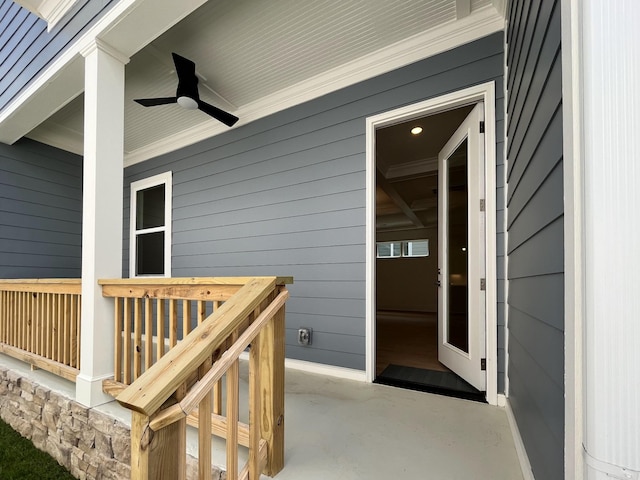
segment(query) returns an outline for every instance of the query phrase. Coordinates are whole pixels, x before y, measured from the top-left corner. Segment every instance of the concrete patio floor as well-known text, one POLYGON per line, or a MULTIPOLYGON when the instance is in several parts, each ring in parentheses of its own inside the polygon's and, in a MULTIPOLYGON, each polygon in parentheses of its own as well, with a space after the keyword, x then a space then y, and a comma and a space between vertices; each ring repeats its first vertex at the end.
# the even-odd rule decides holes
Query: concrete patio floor
MULTIPOLYGON (((285 469, 274 478, 281 480, 366 480, 433 479, 518 480, 523 479, 505 409, 470 401, 319 375, 288 369, 286 373, 285 422, 285 469)), ((28 365, 0 354, 0 364, 17 371, 52 389, 74 398, 74 385, 43 371, 29 371, 28 365)), ((96 408, 129 424, 129 413, 114 402, 96 408)), ((224 440, 214 442, 213 464, 224 464, 224 440)), ((241 362, 241 405, 246 405, 247 385, 247 365, 241 362)), ((192 431, 188 439, 188 452, 197 453, 197 436, 192 431)), ((241 410, 241 420, 246 421, 247 411, 241 410)), ((241 452, 240 464, 245 461, 246 452, 241 452)))

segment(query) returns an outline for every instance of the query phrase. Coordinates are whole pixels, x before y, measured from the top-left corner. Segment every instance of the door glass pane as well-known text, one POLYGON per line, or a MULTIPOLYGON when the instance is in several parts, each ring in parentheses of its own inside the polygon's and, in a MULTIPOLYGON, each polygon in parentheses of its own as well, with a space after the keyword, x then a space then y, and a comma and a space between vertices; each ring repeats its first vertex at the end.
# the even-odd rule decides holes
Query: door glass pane
POLYGON ((467 259, 468 221, 467 156, 467 140, 466 138, 447 161, 448 183, 446 194, 448 198, 448 233, 447 237, 448 249, 448 268, 449 276, 448 285, 449 289, 448 302, 447 336, 448 343, 467 353, 469 348, 468 333, 468 263, 467 259))
POLYGON ((137 235, 136 240, 137 255, 136 260, 136 275, 164 275, 164 232, 155 232, 153 233, 141 234, 137 235))
POLYGON ((136 230, 164 226, 165 220, 165 188, 163 184, 137 191, 136 206, 136 230))

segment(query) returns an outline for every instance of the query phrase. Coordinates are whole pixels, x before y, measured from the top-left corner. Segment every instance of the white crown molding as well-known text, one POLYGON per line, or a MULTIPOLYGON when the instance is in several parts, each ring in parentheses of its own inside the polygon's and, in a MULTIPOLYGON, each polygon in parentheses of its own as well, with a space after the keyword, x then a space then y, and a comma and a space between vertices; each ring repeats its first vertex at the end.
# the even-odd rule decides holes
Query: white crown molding
POLYGON ((49 32, 64 16, 73 6, 78 0, 15 0, 19 5, 27 9, 47 22, 48 28, 49 32))
MULTIPOLYGON (((504 19, 490 6, 479 10, 460 20, 451 22, 379 50, 347 64, 333 69, 240 108, 235 114, 240 117, 237 127, 285 109, 305 102, 321 96, 454 48, 502 30, 504 26, 504 19)), ((222 133, 228 129, 211 120, 190 129, 165 138, 147 146, 125 153, 125 167, 130 166, 190 145, 222 133)))

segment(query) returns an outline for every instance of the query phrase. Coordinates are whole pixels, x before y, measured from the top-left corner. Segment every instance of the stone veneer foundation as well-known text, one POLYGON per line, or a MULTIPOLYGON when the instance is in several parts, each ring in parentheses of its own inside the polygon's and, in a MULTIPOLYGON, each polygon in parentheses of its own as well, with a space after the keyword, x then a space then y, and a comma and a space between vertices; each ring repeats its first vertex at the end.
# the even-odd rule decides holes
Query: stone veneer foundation
MULTIPOLYGON (((88 408, 65 396, 40 385, 33 380, 11 370, 0 366, 0 418, 23 436, 31 440, 37 448, 48 453, 71 472, 73 476, 82 480, 130 479, 130 431, 129 426, 116 419, 93 408, 88 408)), ((187 456, 187 479, 197 479, 197 459, 187 456)), ((212 478, 216 480, 224 480, 226 475, 214 466, 212 478)))

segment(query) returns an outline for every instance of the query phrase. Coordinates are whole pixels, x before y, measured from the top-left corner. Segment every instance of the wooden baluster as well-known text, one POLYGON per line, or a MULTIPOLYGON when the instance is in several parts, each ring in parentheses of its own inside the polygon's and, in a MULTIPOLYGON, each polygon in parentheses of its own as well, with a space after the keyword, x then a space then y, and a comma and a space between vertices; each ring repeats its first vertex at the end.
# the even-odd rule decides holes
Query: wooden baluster
POLYGON ((28 328, 29 336, 29 351, 35 354, 36 350, 35 340, 37 336, 36 334, 37 330, 36 319, 36 302, 34 296, 38 295, 34 293, 27 293, 29 312, 29 330, 28 328))
POLYGON ((177 343, 178 322, 177 305, 177 300, 171 299, 169 302, 169 349, 173 348, 177 343))
POLYGON ((124 298, 124 308, 123 351, 123 360, 124 382, 127 386, 131 384, 131 344, 131 298, 124 298))
POLYGON ((7 316, 6 311, 6 300, 4 291, 0 291, 0 343, 6 343, 5 336, 6 320, 7 316))
POLYGON ((34 351, 37 355, 42 356, 41 342, 42 320, 42 293, 35 294, 34 303, 34 329, 33 333, 34 337, 34 346, 33 344, 34 351))
POLYGON ((77 368, 77 338, 78 316, 78 306, 77 295, 70 295, 71 318, 70 323, 71 328, 70 337, 70 366, 77 368))
MULTIPOLYGON (((187 424, 187 419, 186 417, 174 423, 176 424, 175 440, 172 445, 177 449, 177 470, 177 480, 186 480, 186 446, 187 424)), ((179 386, 175 393, 175 399, 179 402, 187 395, 187 384, 185 383, 179 386)), ((163 477, 168 479, 176 477, 163 477)))
POLYGON ((183 330, 183 339, 187 337, 191 330, 191 301, 187 300, 183 300, 183 324, 182 322, 183 330))
MULTIPOLYGON (((238 432, 239 410, 239 363, 236 359, 231 365, 227 371, 226 376, 227 396, 226 400, 227 404, 226 412, 227 420, 226 455, 227 479, 232 480, 236 480, 238 476, 238 432)), ((238 332, 234 331, 231 337, 234 343, 238 337, 238 332)))
POLYGON ((62 363, 64 351, 63 342, 64 328, 63 324, 64 310, 64 297, 62 294, 58 294, 57 313, 57 354, 56 361, 62 363))
POLYGON ((150 368, 153 363, 153 324, 152 320, 153 316, 152 305, 152 299, 146 296, 145 301, 145 371, 150 368))
POLYGON ((71 297, 68 293, 63 296, 64 305, 63 314, 63 363, 66 365, 70 365, 71 357, 71 297))
POLYGON ((197 302, 197 321, 198 325, 202 324, 206 317, 206 302, 201 300, 197 302))
MULTIPOLYGON (((222 381, 220 380, 214 385, 213 392, 213 413, 217 415, 222 415, 222 381)), ((221 303, 220 301, 214 301, 212 305, 212 311, 215 312, 219 307, 221 303)), ((220 348, 226 348, 226 343, 223 343, 220 348)))
POLYGON ((156 323, 157 339, 157 350, 156 361, 160 360, 164 356, 165 344, 165 303, 164 299, 157 299, 156 323))
POLYGON ((46 293, 44 301, 44 329, 43 327, 44 340, 43 351, 44 355, 47 359, 51 359, 51 336, 51 293, 46 293))
POLYGON ((24 296, 23 292, 18 292, 18 303, 18 339, 17 348, 23 348, 24 324, 24 302, 23 298, 24 296))
POLYGON ((122 346, 123 338, 123 313, 122 308, 123 302, 121 297, 114 297, 114 341, 115 345, 114 352, 114 379, 117 383, 122 381, 122 364, 123 344, 122 346))
POLYGON ((51 303, 51 359, 56 360, 58 355, 57 344, 58 329, 57 320, 57 314, 58 294, 52 294, 51 303))
MULTIPOLYGON (((211 480, 211 465, 212 461, 211 454, 211 440, 212 422, 211 420, 213 396, 211 390, 199 404, 198 413, 198 445, 199 453, 198 457, 199 467, 199 480, 211 480)), ((212 363, 210 356, 199 369, 199 378, 201 378, 211 369, 212 363)))
POLYGON ((140 298, 134 298, 134 348, 133 352, 134 358, 134 370, 133 374, 134 382, 141 375, 142 367, 142 303, 140 298))
POLYGON ((261 344, 259 336, 251 343, 249 363, 249 457, 248 461, 249 467, 249 480, 255 480, 259 479, 261 473, 259 447, 261 439, 261 400, 260 377, 260 348, 261 344))

